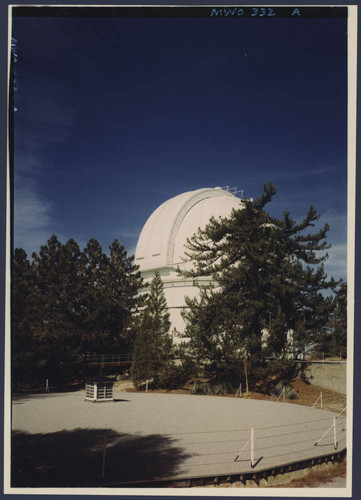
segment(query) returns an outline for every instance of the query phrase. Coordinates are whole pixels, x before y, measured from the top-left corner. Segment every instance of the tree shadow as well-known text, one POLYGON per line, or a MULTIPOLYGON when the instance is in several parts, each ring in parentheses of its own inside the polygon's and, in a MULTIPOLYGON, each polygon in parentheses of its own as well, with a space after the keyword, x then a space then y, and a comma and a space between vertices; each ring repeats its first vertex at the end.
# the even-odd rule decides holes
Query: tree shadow
POLYGON ((72 431, 66 431, 44 434, 32 434, 16 431, 12 434, 11 467, 11 487, 58 487, 115 486, 123 482, 144 481, 169 478, 173 476, 183 461, 189 457, 181 448, 174 446, 174 439, 156 434, 145 436, 121 434, 112 430, 96 429, 76 429, 72 431), (106 443, 106 453, 104 473, 104 480, 102 476, 105 441, 106 443))
MULTIPOLYGON (((59 397, 59 393, 55 393, 51 394, 51 393, 29 394, 23 394, 17 393, 12 395, 12 404, 22 404, 29 401, 36 399, 38 400, 41 399, 48 399, 52 397, 59 397)), ((131 401, 127 399, 115 398, 114 400, 104 401, 97 401, 96 403, 100 404, 103 403, 108 403, 108 404, 116 402, 129 402, 131 401)), ((85 400, 84 396, 86 395, 84 393, 83 399, 85 400)))
POLYGON ((22 404, 29 401, 34 400, 44 399, 47 398, 47 399, 52 398, 59 397, 59 393, 48 393, 42 392, 44 393, 15 393, 11 396, 11 400, 12 404, 22 404))

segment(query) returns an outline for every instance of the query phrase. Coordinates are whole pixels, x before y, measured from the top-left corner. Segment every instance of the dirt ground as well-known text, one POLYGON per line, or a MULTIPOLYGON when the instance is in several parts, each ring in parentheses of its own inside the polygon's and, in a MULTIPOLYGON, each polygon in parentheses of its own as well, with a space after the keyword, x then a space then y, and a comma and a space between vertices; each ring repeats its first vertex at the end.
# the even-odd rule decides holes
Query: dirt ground
MULTIPOLYGON (((331 488, 346 487, 346 460, 341 463, 336 465, 329 470, 323 471, 322 472, 312 471, 302 478, 293 480, 288 483, 283 484, 276 487, 279 488, 306 488, 327 487, 331 488)), ((277 486, 269 486, 271 487, 275 487, 277 486)))
MULTIPOLYGON (((295 379, 292 384, 294 389, 298 394, 298 399, 290 400, 286 399, 287 403, 303 405, 304 406, 312 406, 317 400, 322 392, 323 409, 335 412, 340 412, 346 405, 346 395, 330 390, 309 384, 307 384, 299 379, 295 379)), ((254 399, 275 400, 275 398, 273 397, 257 393, 250 392, 249 395, 244 394, 243 397, 246 397, 254 399)), ((320 400, 316 403, 315 407, 320 408, 320 400)))
MULTIPOLYGON (((292 384, 294 389, 298 394, 298 399, 291 400, 286 398, 287 403, 303 405, 304 406, 312 406, 317 400, 322 392, 323 409, 335 412, 339 412, 345 408, 346 404, 346 395, 334 391, 309 384, 307 384, 299 379, 294 379, 292 384)), ((268 395, 250 391, 249 393, 242 392, 242 398, 272 401, 276 401, 276 398, 268 395)), ((194 383, 184 384, 183 388, 174 390, 150 390, 148 392, 182 394, 189 394, 194 383)), ((115 390, 118 390, 126 392, 135 392, 136 390, 134 386, 130 380, 117 382, 115 384, 115 390)), ((213 396, 216 397, 236 397, 235 393, 222 396, 213 396)), ((316 408, 320 408, 320 399, 315 406, 316 408)))

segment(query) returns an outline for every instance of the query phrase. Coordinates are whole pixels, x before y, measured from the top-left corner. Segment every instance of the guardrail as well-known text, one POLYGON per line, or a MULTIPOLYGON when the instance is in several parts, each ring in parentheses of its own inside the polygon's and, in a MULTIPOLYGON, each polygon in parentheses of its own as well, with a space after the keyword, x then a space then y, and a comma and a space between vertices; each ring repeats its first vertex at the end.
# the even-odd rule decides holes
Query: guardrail
POLYGON ((293 360, 294 363, 298 363, 315 364, 346 364, 347 362, 347 360, 293 360))
POLYGON ((103 354, 105 355, 92 354, 82 355, 81 359, 90 364, 100 364, 117 363, 128 362, 132 361, 133 356, 129 353, 124 354, 103 354))
POLYGON ((229 430, 224 429, 211 431, 172 433, 172 439, 176 438, 180 444, 185 444, 196 447, 194 455, 186 465, 195 469, 199 466, 203 466, 211 464, 218 467, 243 462, 249 463, 251 469, 255 469, 260 462, 266 467, 275 465, 274 459, 279 459, 285 463, 293 461, 298 455, 300 459, 315 458, 315 447, 323 440, 323 446, 328 447, 327 454, 331 446, 334 450, 342 450, 346 448, 346 417, 342 416, 343 410, 336 416, 327 415, 323 418, 312 418, 302 421, 263 427, 237 428, 229 430), (329 439, 325 439, 330 434, 329 439))

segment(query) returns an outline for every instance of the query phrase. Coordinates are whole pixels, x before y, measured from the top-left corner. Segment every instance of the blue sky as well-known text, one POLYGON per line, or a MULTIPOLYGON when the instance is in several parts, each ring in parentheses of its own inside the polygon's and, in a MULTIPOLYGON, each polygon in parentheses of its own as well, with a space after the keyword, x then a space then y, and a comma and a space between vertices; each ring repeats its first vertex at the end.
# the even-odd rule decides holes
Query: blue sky
POLYGON ((15 65, 18 89, 15 96, 15 246, 24 248, 28 253, 37 252, 53 233, 64 243, 73 237, 83 249, 90 238, 96 238, 106 250, 116 237, 132 254, 143 225, 154 209, 172 196, 201 187, 236 186, 248 197, 260 196, 264 183, 275 182, 278 192, 268 209, 275 216, 287 209, 297 221, 304 216, 311 203, 322 216, 321 222, 330 224, 329 242, 333 245, 326 268, 329 275, 346 279, 347 171, 347 45, 346 19, 305 19, 109 18, 45 18, 13 18, 13 36, 17 41, 18 60, 15 65))

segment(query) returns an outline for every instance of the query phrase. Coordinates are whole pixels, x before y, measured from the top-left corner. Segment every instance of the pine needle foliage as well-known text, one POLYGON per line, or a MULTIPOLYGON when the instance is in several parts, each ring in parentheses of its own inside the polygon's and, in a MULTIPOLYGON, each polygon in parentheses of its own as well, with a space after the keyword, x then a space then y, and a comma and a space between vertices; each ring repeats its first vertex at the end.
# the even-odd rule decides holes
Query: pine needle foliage
POLYGON ((59 386, 80 375, 76 360, 79 355, 91 352, 99 354, 128 353, 131 349, 137 326, 137 312, 144 302, 138 293, 143 286, 142 278, 132 256, 128 256, 123 246, 116 239, 111 246, 109 257, 104 253, 100 244, 92 238, 81 252, 78 245, 72 238, 63 245, 54 234, 40 249, 39 253, 33 253, 31 262, 23 249, 15 249, 12 265, 12 379, 14 389, 21 390, 24 386, 34 387, 48 379, 50 384, 59 386))
POLYGON ((324 357, 336 357, 347 358, 347 283, 342 282, 338 290, 336 290, 333 303, 334 305, 334 309, 331 314, 328 322, 325 326, 321 334, 313 347, 312 352, 313 357, 321 359, 324 357))
POLYGON ((207 226, 187 240, 187 259, 193 263, 192 269, 179 272, 185 277, 197 278, 203 276, 212 277, 213 284, 201 288, 199 300, 187 298, 183 316, 186 322, 185 336, 191 339, 187 347, 188 354, 213 377, 237 384, 244 375, 243 362, 247 357, 251 377, 267 376, 266 360, 273 358, 285 361, 285 370, 289 373, 288 355, 289 351, 288 332, 293 329, 298 348, 309 343, 327 321, 333 306, 332 299, 323 295, 321 291, 334 288, 338 285, 332 277, 329 281, 324 271, 323 262, 328 256, 325 252, 329 247, 325 240, 329 228, 327 224, 317 232, 308 232, 320 217, 311 205, 303 221, 299 223, 292 219, 288 212, 284 212, 282 220, 271 216, 265 209, 276 192, 275 185, 269 184, 264 186, 264 193, 256 200, 244 200, 242 208, 233 211, 228 218, 212 218, 207 226))
POLYGON ((152 381, 154 387, 159 387, 166 376, 168 370, 173 366, 173 362, 171 358, 173 350, 173 345, 172 338, 169 332, 171 326, 162 281, 159 273, 157 271, 150 285, 150 290, 145 302, 145 306, 141 316, 139 330, 135 342, 131 375, 133 381, 138 387, 147 380, 152 381))

